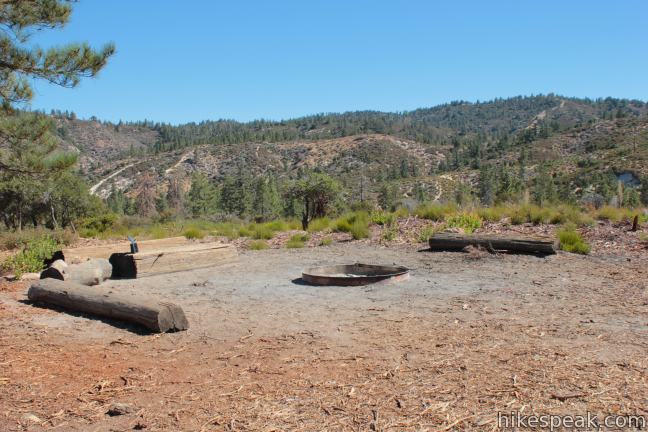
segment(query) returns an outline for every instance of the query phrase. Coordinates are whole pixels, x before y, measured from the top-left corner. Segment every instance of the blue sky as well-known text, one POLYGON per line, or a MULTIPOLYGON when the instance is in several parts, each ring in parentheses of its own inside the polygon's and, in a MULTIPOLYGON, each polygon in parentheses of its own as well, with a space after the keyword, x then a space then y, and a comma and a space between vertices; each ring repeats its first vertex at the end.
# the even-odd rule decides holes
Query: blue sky
POLYGON ((568 96, 593 97, 611 96, 648 100, 648 2, 641 0, 448 1, 316 0, 301 1, 116 0, 82 0, 76 4, 70 24, 63 30, 38 32, 33 41, 43 47, 85 40, 96 46, 111 41, 117 45, 117 53, 97 79, 87 80, 74 90, 62 89, 43 83, 37 84, 32 108, 72 110, 85 119, 93 115, 106 120, 150 120, 177 123, 223 118, 242 120, 288 118, 316 113, 361 110, 403 111, 461 99, 470 101, 552 92, 568 96))

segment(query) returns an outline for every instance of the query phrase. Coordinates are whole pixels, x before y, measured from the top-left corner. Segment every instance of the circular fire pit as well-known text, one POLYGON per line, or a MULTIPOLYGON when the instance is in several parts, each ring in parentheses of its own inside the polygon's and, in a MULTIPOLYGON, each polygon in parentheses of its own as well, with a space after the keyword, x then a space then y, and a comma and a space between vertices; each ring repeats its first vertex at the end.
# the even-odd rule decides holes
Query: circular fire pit
POLYGON ((306 269, 302 272, 302 279, 306 282, 315 285, 359 286, 373 283, 389 279, 395 281, 406 280, 409 276, 409 269, 402 266, 396 266, 374 265, 357 263, 350 265, 338 265, 317 267, 306 269))

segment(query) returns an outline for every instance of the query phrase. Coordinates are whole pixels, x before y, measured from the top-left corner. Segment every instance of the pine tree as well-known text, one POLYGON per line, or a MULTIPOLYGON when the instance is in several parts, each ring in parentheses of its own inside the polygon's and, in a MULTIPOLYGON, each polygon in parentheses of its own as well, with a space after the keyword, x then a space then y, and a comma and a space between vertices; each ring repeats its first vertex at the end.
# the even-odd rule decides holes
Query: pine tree
POLYGON ((217 211, 218 199, 218 192, 214 185, 209 180, 205 174, 198 172, 196 172, 192 177, 191 187, 187 195, 186 205, 188 210, 193 217, 205 217, 213 214, 217 211))

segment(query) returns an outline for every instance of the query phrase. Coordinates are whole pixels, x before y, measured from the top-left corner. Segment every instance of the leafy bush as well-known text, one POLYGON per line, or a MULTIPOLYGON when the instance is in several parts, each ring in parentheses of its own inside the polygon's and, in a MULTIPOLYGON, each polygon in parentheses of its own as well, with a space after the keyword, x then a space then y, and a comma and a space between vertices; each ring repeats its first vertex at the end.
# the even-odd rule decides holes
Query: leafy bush
POLYGON ((331 221, 328 217, 324 217, 322 218, 318 218, 314 219, 309 223, 308 230, 310 232, 320 232, 328 229, 331 225, 331 221))
POLYGON ((191 227, 184 231, 183 235, 188 239, 201 239, 205 236, 204 232, 197 228, 193 227, 191 227))
POLYGON ((448 228, 459 228, 463 229, 467 233, 471 233, 477 229, 481 227, 482 222, 481 218, 477 215, 472 213, 462 213, 452 216, 448 217, 446 220, 446 224, 448 228))
POLYGON ((2 265, 2 271, 13 271, 18 278, 24 273, 37 272, 42 270, 44 266, 44 260, 52 257, 53 253, 60 249, 60 244, 55 241, 51 236, 46 235, 41 237, 33 239, 24 247, 22 251, 7 259, 2 265))
POLYGON ((320 246, 327 246, 331 245, 333 241, 332 240, 330 237, 325 237, 321 239, 320 246))
POLYGON ((0 249, 4 249, 9 250, 23 248, 34 241, 47 236, 51 237, 57 244, 65 245, 69 245, 73 243, 77 240, 77 235, 73 232, 69 230, 48 230, 37 228, 39 229, 24 229, 20 231, 12 231, 0 232, 0 249))
POLYGON ((356 220, 351 226, 350 232, 354 240, 357 240, 369 237, 369 228, 367 222, 360 220, 356 220))
POLYGON ((310 236, 308 234, 304 233, 297 233, 299 234, 295 234, 289 239, 292 240, 306 242, 310 240, 310 236))
POLYGON ((252 241, 249 245, 249 249, 252 250, 263 250, 268 249, 268 245, 266 241, 260 240, 254 240, 256 241, 252 241))
POLYGON ((568 226, 558 232, 558 237, 560 242, 560 246, 561 250, 568 252, 580 254, 589 254, 591 249, 590 245, 586 243, 580 234, 575 230, 574 226, 568 226))
POLYGON ((367 238, 369 235, 369 222, 370 218, 368 213, 364 212, 355 212, 344 215, 336 221, 334 230, 340 232, 346 232, 351 233, 352 237, 357 240, 363 238, 367 238))
POLYGON ((79 231, 83 237, 94 237, 109 230, 114 226, 118 219, 118 215, 111 213, 106 213, 101 215, 84 218, 79 223, 79 231))
POLYGON ((265 229, 266 228, 274 232, 280 232, 287 231, 290 229, 289 225, 286 221, 282 220, 276 220, 274 221, 268 222, 263 225, 265 229))
POLYGON ((239 236, 242 237, 252 237, 253 233, 249 228, 245 227, 240 227, 238 231, 239 236))
POLYGON ((421 218, 428 219, 434 221, 440 221, 444 220, 448 216, 457 212, 457 206, 454 204, 429 204, 420 207, 416 209, 415 214, 421 218))
POLYGON ((268 240, 274 238, 274 231, 266 225, 262 225, 253 224, 249 228, 254 239, 259 239, 268 240))
POLYGON ((622 208, 618 208, 610 206, 605 206, 598 210, 596 217, 600 220, 606 220, 617 223, 629 217, 629 210, 622 208))
POLYGON ((395 222, 395 218, 394 214, 382 211, 376 211, 371 214, 371 222, 378 225, 387 225, 387 226, 391 225, 395 222))
POLYGON ((432 237, 436 231, 432 226, 427 226, 423 228, 419 234, 419 242, 423 243, 427 243, 430 237, 432 237))
POLYGON ((291 238, 286 244, 286 248, 303 248, 305 245, 304 241, 302 241, 298 238, 291 238))
POLYGON ((477 215, 481 218, 486 221, 493 222, 499 222, 505 217, 507 209, 501 206, 497 206, 495 207, 485 207, 477 209, 477 215))

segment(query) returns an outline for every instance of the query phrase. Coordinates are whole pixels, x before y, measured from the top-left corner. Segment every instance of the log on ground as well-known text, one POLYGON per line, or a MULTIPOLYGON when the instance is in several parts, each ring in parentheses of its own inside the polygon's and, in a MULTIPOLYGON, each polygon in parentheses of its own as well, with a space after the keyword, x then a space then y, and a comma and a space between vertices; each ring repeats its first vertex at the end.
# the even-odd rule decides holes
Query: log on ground
MULTIPOLYGON (((107 259, 114 253, 125 253, 130 251, 130 241, 121 241, 115 243, 93 246, 89 246, 73 248, 65 248, 63 252, 68 263, 72 263, 76 261, 82 261, 91 258, 103 258, 107 259)), ((196 243, 183 237, 172 237, 170 238, 160 239, 139 241, 137 242, 140 252, 160 250, 181 246, 187 246, 196 243)))
POLYGON ((115 253, 110 258, 110 262, 113 266, 113 277, 122 278, 132 278, 204 268, 236 262, 238 255, 234 246, 226 244, 211 242, 177 247, 154 251, 141 252, 133 254, 129 253, 115 253))
POLYGON ((542 255, 555 254, 557 246, 554 240, 546 238, 516 237, 489 236, 477 235, 463 235, 452 233, 437 233, 429 239, 430 250, 439 251, 460 251, 469 246, 480 246, 490 250, 504 250, 512 252, 517 252, 542 255))
POLYGON ((47 269, 41 272, 40 279, 45 279, 49 278, 74 282, 89 286, 97 285, 111 277, 112 273, 112 266, 107 259, 92 259, 79 264, 74 264, 64 267, 60 260, 55 262, 47 269))
POLYGON ((28 298, 35 302, 41 302, 70 310, 132 323, 140 325, 154 332, 161 332, 186 330, 189 325, 183 310, 180 306, 173 303, 115 293, 101 288, 84 286, 77 283, 52 279, 44 279, 32 284, 28 292, 28 298))

